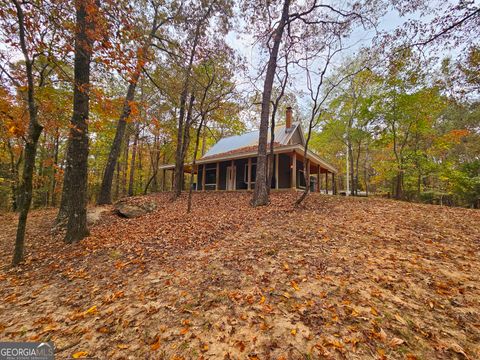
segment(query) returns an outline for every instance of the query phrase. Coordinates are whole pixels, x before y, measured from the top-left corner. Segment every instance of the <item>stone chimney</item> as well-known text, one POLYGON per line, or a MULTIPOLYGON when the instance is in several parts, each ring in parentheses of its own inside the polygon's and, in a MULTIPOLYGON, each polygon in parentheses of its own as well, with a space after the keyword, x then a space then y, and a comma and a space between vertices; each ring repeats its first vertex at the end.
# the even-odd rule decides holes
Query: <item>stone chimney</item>
POLYGON ((286 112, 286 123, 285 127, 286 131, 289 131, 291 129, 292 125, 292 107, 287 107, 286 112))

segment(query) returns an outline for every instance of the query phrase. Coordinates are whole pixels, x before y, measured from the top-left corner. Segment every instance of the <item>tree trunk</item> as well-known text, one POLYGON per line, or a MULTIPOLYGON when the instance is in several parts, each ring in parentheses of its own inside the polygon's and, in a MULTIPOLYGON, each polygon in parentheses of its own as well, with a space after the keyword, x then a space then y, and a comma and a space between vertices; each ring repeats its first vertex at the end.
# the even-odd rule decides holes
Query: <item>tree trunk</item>
POLYGON ((417 177, 417 201, 420 200, 421 190, 421 183, 422 175, 420 171, 417 177))
POLYGON ((127 187, 128 167, 129 154, 130 138, 130 131, 127 131, 126 136, 124 154, 123 174, 122 185, 122 196, 126 196, 127 194, 127 187))
POLYGON ((358 197, 359 179, 359 166, 361 150, 361 142, 358 143, 356 158, 355 169, 355 195, 357 195, 358 197))
POLYGON ((202 132, 202 143, 201 154, 202 158, 203 156, 206 152, 206 133, 205 128, 207 125, 206 123, 202 132))
POLYGON ((183 188, 184 178, 184 158, 185 154, 184 149, 189 146, 183 145, 184 133, 189 132, 189 128, 184 130, 185 122, 187 100, 190 86, 190 78, 198 44, 201 34, 201 27, 203 26, 203 22, 208 18, 212 8, 210 6, 202 19, 197 24, 187 67, 185 72, 185 76, 180 101, 179 119, 178 123, 177 142, 175 158, 174 181, 174 189, 173 200, 179 197, 183 188))
POLYGON ((134 140, 132 150, 132 156, 130 166, 129 186, 128 189, 128 196, 133 196, 134 194, 134 183, 135 165, 137 149, 139 135, 139 131, 137 127, 134 136, 134 140))
MULTIPOLYGON (((182 156, 182 150, 183 144, 182 142, 184 130, 183 131, 184 123, 186 101, 188 94, 188 81, 186 80, 184 84, 184 88, 182 92, 180 103, 180 109, 178 126, 177 137, 177 143, 175 159, 174 180, 174 191, 173 198, 175 199, 179 197, 182 191, 183 177, 184 160, 182 156)), ((187 78, 191 75, 189 70, 187 78)))
POLYGON ((134 99, 136 87, 139 78, 140 72, 136 71, 128 87, 127 94, 124 101, 123 110, 118 121, 115 136, 112 144, 102 180, 99 196, 97 203, 99 205, 111 203, 111 190, 115 168, 121 149, 122 141, 125 136, 126 125, 131 112, 131 104, 134 99))
POLYGON ((59 136, 58 129, 56 129, 56 131, 54 139, 54 143, 53 164, 52 182, 51 187, 51 204, 54 208, 55 207, 57 202, 56 196, 57 178, 56 180, 58 163, 59 147, 59 136))
MULTIPOLYGON (((204 122, 204 116, 202 116, 201 120, 196 133, 195 145, 193 159, 189 185, 188 203, 187 208, 187 213, 191 212, 192 203, 193 181, 194 175, 194 171, 196 164, 196 159, 198 151, 199 146, 200 136, 202 130, 202 126, 204 122)), ((197 176, 197 180, 198 182, 198 178, 197 176)))
POLYGON ((398 172, 396 177, 395 192, 395 198, 399 200, 402 200, 403 198, 403 170, 400 168, 398 172))
POLYGON ((10 166, 11 188, 11 202, 12 211, 16 212, 19 206, 18 201, 18 196, 19 174, 19 168, 21 161, 23 151, 20 155, 18 160, 16 162, 15 157, 10 140, 7 140, 7 148, 9 152, 10 158, 10 166))
POLYGON ((258 206, 267 205, 269 201, 269 194, 268 190, 266 165, 267 161, 267 152, 268 126, 270 118, 270 106, 273 82, 277 65, 277 59, 280 45, 286 23, 288 19, 289 12, 290 0, 284 0, 282 15, 274 35, 274 42, 267 67, 262 96, 262 103, 258 147, 257 163, 255 188, 252 200, 252 206, 258 206))
POLYGON ((368 143, 367 141, 365 152, 364 171, 364 178, 366 195, 368 198, 369 192, 369 184, 368 165, 368 158, 369 150, 368 143))
POLYGON ((120 163, 121 162, 117 161, 116 170, 116 175, 115 192, 115 199, 116 201, 119 197, 120 183, 120 163))
POLYGON ((25 65, 27 81, 27 97, 29 117, 29 125, 26 138, 25 151, 25 155, 23 167, 22 179, 19 190, 22 198, 16 236, 15 247, 12 262, 14 266, 18 265, 23 259, 24 251, 24 244, 27 218, 31 204, 33 175, 38 141, 43 128, 38 122, 37 115, 37 107, 35 101, 33 67, 33 62, 30 58, 28 53, 26 39, 24 17, 23 9, 18 1, 14 0, 18 19, 20 43, 25 61, 25 65))
POLYGON ((142 153, 143 155, 141 140, 139 137, 138 143, 139 142, 137 147, 138 153, 138 167, 139 181, 139 188, 143 188, 143 161, 142 153))
MULTIPOLYGON (((36 184, 37 194, 36 199, 37 197, 37 204, 44 207, 48 206, 48 201, 45 200, 49 197, 44 195, 47 190, 48 194, 48 186, 46 190, 45 188, 44 174, 45 172, 44 166, 46 154, 46 147, 47 143, 46 136, 46 132, 43 132, 43 136, 39 140, 37 155, 38 160, 37 163, 37 180, 36 184)), ((34 187, 33 191, 36 189, 34 187)))
POLYGON ((154 155, 153 157, 151 153, 150 155, 151 161, 151 175, 148 180, 144 190, 144 195, 146 195, 148 191, 150 184, 152 184, 152 191, 157 193, 158 189, 158 170, 160 159, 160 152, 159 137, 155 135, 154 140, 154 155))
POLYGON ((351 196, 354 196, 356 192, 356 185, 357 185, 354 178, 354 160, 355 160, 353 156, 353 148, 350 142, 348 144, 349 157, 350 167, 349 165, 350 174, 347 176, 350 176, 351 182, 351 187, 350 192, 351 196))
POLYGON ((63 178, 68 179, 66 191, 68 218, 65 239, 66 244, 79 241, 88 235, 86 210, 87 200, 88 165, 88 133, 89 101, 90 69, 91 53, 93 42, 88 34, 93 30, 93 24, 87 11, 90 4, 87 0, 77 0, 76 5, 76 23, 75 46, 74 75, 73 112, 67 150, 65 174, 63 178))

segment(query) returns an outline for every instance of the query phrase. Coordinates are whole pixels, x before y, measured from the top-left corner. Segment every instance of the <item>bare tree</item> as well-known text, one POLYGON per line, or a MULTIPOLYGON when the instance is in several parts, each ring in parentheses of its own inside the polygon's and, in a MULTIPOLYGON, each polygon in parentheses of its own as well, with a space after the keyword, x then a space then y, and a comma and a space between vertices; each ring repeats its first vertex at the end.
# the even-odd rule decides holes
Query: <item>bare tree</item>
MULTIPOLYGON (((265 43, 269 51, 269 57, 266 69, 262 97, 257 162, 255 189, 252 200, 252 206, 266 205, 269 201, 268 190, 268 178, 266 169, 267 157, 268 122, 269 124, 272 89, 280 46, 284 36, 288 36, 293 43, 302 44, 306 47, 322 47, 324 43, 321 39, 325 37, 335 36, 339 37, 346 36, 351 29, 351 25, 356 22, 374 24, 363 14, 372 11, 372 6, 365 4, 346 5, 346 9, 335 7, 331 5, 321 3, 315 0, 306 4, 296 4, 290 10, 291 4, 289 0, 284 0, 280 19, 275 21, 273 28, 270 24, 268 27, 273 29, 266 38, 265 43), (317 34, 322 34, 321 38, 317 34)), ((269 3, 266 4, 266 12, 270 15, 269 3)))
MULTIPOLYGON (((290 0, 284 0, 280 19, 272 35, 273 40, 273 44, 271 49, 267 66, 262 95, 260 124, 258 146, 255 188, 252 200, 252 206, 260 206, 268 204, 269 200, 269 192, 268 188, 270 184, 267 184, 267 150, 268 128, 270 117, 270 110, 272 90, 277 64, 277 59, 284 31, 289 18, 290 0)), ((266 41, 268 45, 269 40, 266 41)))
POLYGON ((289 77, 289 68, 290 64, 288 58, 290 48, 287 48, 283 57, 285 62, 283 66, 279 67, 276 74, 277 80, 280 85, 279 92, 276 97, 274 101, 272 101, 272 110, 270 130, 270 159, 268 171, 268 175, 267 182, 269 186, 267 188, 269 192, 271 187, 270 184, 272 183, 274 168, 274 153, 275 137, 276 115, 281 101, 284 96, 289 77), (280 75, 280 69, 283 72, 280 75))
POLYGON ((308 148, 313 129, 319 125, 322 108, 330 95, 342 82, 360 72, 365 67, 348 72, 342 76, 330 81, 325 77, 335 55, 342 52, 345 48, 342 43, 341 38, 334 35, 326 45, 326 53, 324 62, 320 69, 318 76, 318 80, 315 85, 312 76, 312 72, 307 61, 304 66, 307 79, 307 87, 312 104, 308 121, 307 135, 304 147, 304 165, 303 173, 305 184, 305 188, 301 196, 295 201, 295 206, 299 206, 304 201, 310 190, 310 164, 308 160, 308 148))

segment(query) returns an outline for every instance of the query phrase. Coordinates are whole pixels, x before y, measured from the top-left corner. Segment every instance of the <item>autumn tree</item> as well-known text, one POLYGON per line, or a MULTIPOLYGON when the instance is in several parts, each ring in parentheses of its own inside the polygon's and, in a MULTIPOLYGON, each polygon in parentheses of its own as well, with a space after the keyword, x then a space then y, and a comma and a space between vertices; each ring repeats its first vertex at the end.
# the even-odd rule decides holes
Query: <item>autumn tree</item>
POLYGON ((108 159, 103 176, 101 187, 97 202, 99 204, 107 204, 111 203, 111 191, 114 172, 120 152, 122 140, 124 139, 127 122, 133 107, 135 106, 134 101, 136 88, 143 69, 151 53, 150 49, 153 44, 158 49, 162 49, 165 41, 164 36, 158 32, 161 26, 174 18, 175 14, 169 15, 165 9, 159 3, 151 2, 152 8, 151 28, 147 35, 143 35, 141 29, 138 29, 139 34, 137 42, 139 42, 136 57, 136 63, 127 76, 129 77, 129 84, 123 105, 123 109, 119 118, 114 139, 113 140, 108 159))
MULTIPOLYGON (((38 83, 36 78, 35 59, 43 53, 47 53, 50 48, 45 43, 51 34, 49 18, 30 4, 25 4, 15 0, 7 3, 2 3, 2 10, 0 14, 0 19, 5 26, 2 31, 2 38, 14 49, 20 51, 23 57, 23 77, 12 73, 4 61, 1 66, 2 77, 6 76, 13 86, 17 88, 22 98, 27 105, 28 121, 23 138, 25 143, 22 174, 18 192, 19 196, 19 207, 20 211, 13 260, 13 265, 17 265, 23 258, 26 223, 32 200, 32 185, 38 140, 43 128, 38 119, 38 106, 36 96, 36 92, 39 86, 42 86, 41 77, 38 83)), ((2 60, 6 60, 7 65, 12 62, 8 59, 9 54, 2 53, 2 60)), ((49 69, 47 64, 44 70, 49 69)))
POLYGON ((178 107, 178 124, 177 128, 176 145, 174 187, 174 199, 180 195, 183 188, 184 180, 184 163, 187 150, 189 146, 189 135, 191 123, 191 119, 187 118, 190 102, 188 100, 192 98, 191 79, 192 72, 195 62, 199 60, 199 55, 203 47, 214 38, 226 34, 230 26, 230 18, 232 14, 232 2, 229 0, 224 1, 212 0, 201 4, 190 3, 186 8, 184 18, 184 38, 181 45, 181 59, 183 67, 183 74, 182 78, 183 82, 178 107), (208 39, 207 35, 213 37, 208 39))
POLYGON ((234 73, 234 69, 237 65, 236 59, 232 49, 227 46, 222 40, 214 43, 202 60, 202 61, 194 70, 194 88, 196 91, 197 104, 194 108, 195 113, 193 123, 196 124, 195 135, 195 140, 192 158, 192 164, 190 176, 187 212, 191 212, 194 172, 199 149, 200 139, 202 132, 207 125, 208 121, 218 120, 218 116, 222 111, 231 109, 232 105, 235 106, 235 84, 233 80, 234 73))

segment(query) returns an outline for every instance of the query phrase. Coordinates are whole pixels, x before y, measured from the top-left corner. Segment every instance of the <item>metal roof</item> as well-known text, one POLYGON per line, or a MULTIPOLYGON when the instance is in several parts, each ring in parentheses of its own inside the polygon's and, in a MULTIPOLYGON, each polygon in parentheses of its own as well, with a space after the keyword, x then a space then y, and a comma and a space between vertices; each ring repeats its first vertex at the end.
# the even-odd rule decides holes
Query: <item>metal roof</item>
MULTIPOLYGON (((241 135, 236 135, 220 139, 202 158, 196 161, 196 165, 211 163, 217 161, 231 160, 241 158, 248 156, 255 156, 258 151, 258 142, 259 130, 255 130, 241 135)), ((293 123, 291 129, 285 132, 285 125, 275 127, 275 141, 274 154, 288 152, 294 151, 303 156, 305 139, 301 128, 300 123, 293 123), (289 144, 290 139, 297 130, 301 138, 300 143, 289 144)), ((334 173, 338 173, 337 169, 328 163, 312 151, 308 150, 307 157, 324 168, 334 173)), ((175 164, 165 164, 158 167, 159 169, 170 170, 175 168, 175 164)), ((270 140, 270 128, 268 134, 268 143, 270 140)))
MULTIPOLYGON (((259 130, 255 130, 241 135, 236 135, 220 139, 215 145, 206 152, 202 158, 204 158, 220 154, 231 152, 238 149, 250 147, 258 145, 259 130)), ((298 123, 293 123, 290 130, 286 131, 285 125, 277 126, 275 128, 275 137, 274 135, 275 142, 281 145, 287 145, 290 138, 300 124, 298 123)), ((268 134, 268 143, 270 140, 270 128, 268 134)))

